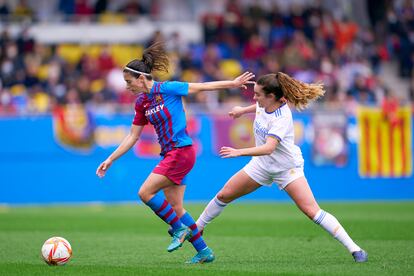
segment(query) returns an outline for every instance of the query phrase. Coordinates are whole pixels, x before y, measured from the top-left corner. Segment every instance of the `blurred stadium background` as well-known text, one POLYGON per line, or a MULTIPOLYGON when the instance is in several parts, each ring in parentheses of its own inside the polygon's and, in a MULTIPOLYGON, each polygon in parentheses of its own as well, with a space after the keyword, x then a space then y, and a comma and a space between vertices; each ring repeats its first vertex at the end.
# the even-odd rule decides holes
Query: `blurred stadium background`
MULTIPOLYGON (((157 78, 194 82, 233 78, 246 69, 259 75, 282 70, 305 82, 323 81, 327 95, 307 111, 294 114, 297 144, 302 148, 306 162, 306 173, 318 199, 331 200, 365 200, 414 199, 412 113, 414 101, 413 59, 414 55, 414 1, 295 1, 211 0, 207 1, 161 0, 152 1, 116 0, 2 0, 0 4, 1 26, 0 135, 0 203, 104 202, 135 201, 137 188, 158 161, 159 149, 152 129, 148 127, 135 148, 115 164, 105 179, 100 181, 94 174, 96 167, 120 142, 127 133, 131 124, 134 98, 126 91, 121 68, 131 59, 140 58, 144 48, 155 41, 165 41, 172 61, 170 73, 157 78)), ((189 130, 198 148, 198 163, 188 178, 187 200, 206 200, 212 197, 228 178, 245 163, 247 159, 220 160, 216 150, 223 145, 239 147, 253 144, 251 117, 233 121, 225 116, 231 106, 252 103, 252 90, 245 91, 233 90, 204 93, 187 99, 189 130)), ((249 198, 255 199, 286 199, 284 193, 263 189, 249 198)))
MULTIPOLYGON (((61 272, 67 275, 178 275, 200 273, 204 275, 266 274, 283 273, 290 274, 409 275, 413 273, 414 211, 413 142, 414 74, 414 5, 412 0, 203 0, 0 0, 0 275, 46 275, 55 271, 42 264, 38 255, 43 241, 52 236, 63 236, 73 244, 74 258, 61 272), (358 267, 341 247, 298 212, 285 194, 275 188, 263 188, 230 207, 207 229, 206 238, 219 257, 211 267, 186 267, 181 263, 193 254, 188 244, 175 255, 160 253, 168 241, 165 224, 151 216, 145 205, 117 203, 137 203, 137 190, 159 159, 159 150, 153 130, 148 126, 136 147, 114 164, 104 179, 97 179, 95 169, 116 147, 128 132, 133 116, 134 98, 126 91, 122 75, 122 67, 133 58, 141 58, 143 49, 155 41, 165 41, 172 62, 170 74, 157 76, 160 80, 205 81, 233 78, 246 69, 259 75, 281 70, 305 82, 323 81, 327 95, 304 112, 294 112, 296 139, 305 157, 305 172, 316 197, 325 209, 332 211, 355 238, 370 253, 370 262, 358 267)), ((187 206, 195 218, 229 177, 246 163, 248 158, 221 160, 217 153, 222 145, 241 147, 253 144, 251 117, 230 120, 226 114, 232 106, 252 103, 252 89, 208 92, 186 99, 188 129, 198 150, 197 162, 187 181, 186 202, 198 201, 187 206)))

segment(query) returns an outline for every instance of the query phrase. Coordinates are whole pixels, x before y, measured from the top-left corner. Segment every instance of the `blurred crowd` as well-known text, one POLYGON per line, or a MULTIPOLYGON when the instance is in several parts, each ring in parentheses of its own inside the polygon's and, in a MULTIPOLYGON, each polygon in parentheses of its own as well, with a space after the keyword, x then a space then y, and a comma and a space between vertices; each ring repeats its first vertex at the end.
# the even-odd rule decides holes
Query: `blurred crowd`
MULTIPOLYGON (((134 17, 138 15, 146 15, 150 12, 148 3, 152 1, 145 1, 144 5, 138 0, 121 0, 117 1, 113 0, 36 0, 20 0, 14 1, 0 0, 0 15, 3 16, 3 20, 14 21, 22 20, 26 17, 30 17, 32 21, 44 21, 63 20, 67 21, 84 20, 95 20, 97 16, 107 12, 119 13, 126 17, 130 15, 134 17)), ((152 4, 151 7, 155 8, 158 5, 152 4)))
MULTIPOLYGON (((184 43, 177 32, 168 37, 160 30, 155 32, 149 41, 142 45, 125 45, 131 49, 138 47, 136 59, 143 49, 155 41, 163 41, 170 54, 172 65, 170 74, 158 78, 196 82, 233 78, 245 70, 251 70, 257 75, 283 71, 304 82, 324 82, 327 95, 318 103, 329 108, 342 109, 353 114, 357 105, 392 106, 414 101, 414 84, 407 92, 407 98, 397 96, 391 84, 385 83, 381 75, 382 65, 392 62, 398 62, 398 77, 414 83, 413 71, 414 51, 414 1, 397 1, 398 5, 392 1, 367 1, 369 25, 365 26, 358 24, 343 13, 339 15, 327 9, 317 1, 311 1, 307 4, 291 4, 288 9, 281 9, 276 3, 269 8, 261 5, 259 1, 247 1, 243 6, 236 0, 226 0, 221 12, 206 11, 197 18, 203 29, 203 42, 194 44, 184 43)), ((4 28, 0 38, 0 114, 48 113, 58 104, 79 103, 103 112, 130 110, 135 98, 125 90, 122 78, 122 67, 112 45, 99 45, 93 55, 86 51, 78 59, 70 59, 62 52, 62 45, 46 45, 37 42, 26 25, 15 38, 4 28)), ((214 112, 221 104, 252 102, 252 88, 242 93, 238 90, 219 91, 214 93, 202 93, 187 100, 201 109, 214 112)), ((115 1, 96 0, 93 7, 85 0, 60 1, 56 8, 62 13, 88 16, 106 12, 115 1)), ((146 14, 152 16, 159 10, 158 1, 148 1, 142 4, 138 1, 120 1, 123 5, 112 10, 122 16, 146 14)), ((0 15, 39 16, 22 0, 10 8, 5 0, 0 0, 0 15)))

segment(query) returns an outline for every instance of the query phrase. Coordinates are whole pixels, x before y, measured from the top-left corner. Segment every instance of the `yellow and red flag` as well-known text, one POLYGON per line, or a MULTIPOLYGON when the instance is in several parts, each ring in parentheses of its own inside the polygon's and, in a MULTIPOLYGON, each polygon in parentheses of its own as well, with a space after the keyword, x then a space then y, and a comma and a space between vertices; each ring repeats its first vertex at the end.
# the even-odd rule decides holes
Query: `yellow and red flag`
POLYGON ((384 113, 380 108, 359 107, 357 116, 359 132, 358 154, 359 166, 359 174, 363 177, 387 177, 394 178, 411 176, 412 172, 412 134, 411 111, 411 107, 400 107, 396 112, 396 117, 391 120, 384 113))

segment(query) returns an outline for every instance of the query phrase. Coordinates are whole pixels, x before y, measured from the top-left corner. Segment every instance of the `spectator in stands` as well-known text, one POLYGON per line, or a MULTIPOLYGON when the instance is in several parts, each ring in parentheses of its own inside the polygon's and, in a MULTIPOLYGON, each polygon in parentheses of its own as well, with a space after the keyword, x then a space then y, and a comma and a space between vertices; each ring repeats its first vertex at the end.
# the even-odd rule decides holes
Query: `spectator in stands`
POLYGON ((146 14, 149 12, 145 9, 144 5, 141 4, 139 0, 129 0, 120 10, 120 12, 125 14, 129 16, 140 15, 146 14))
MULTIPOLYGON (((8 16, 10 13, 10 9, 6 0, 0 0, 0 17, 8 16)), ((3 19, 2 20, 3 22, 3 19)))
POLYGON ((243 49, 243 58, 249 62, 256 61, 262 58, 266 52, 266 47, 262 38, 257 34, 252 34, 245 45, 243 49))
POLYGON ((59 0, 59 6, 58 4, 59 11, 66 15, 71 15, 75 14, 75 0, 59 0))
POLYGON ((376 99, 373 91, 368 87, 366 83, 366 79, 362 76, 357 76, 355 79, 353 86, 347 91, 347 95, 352 98, 363 104, 369 105, 373 105, 376 103, 376 99))
POLYGON ((189 48, 187 44, 187 43, 184 42, 179 32, 176 31, 171 34, 171 36, 167 39, 166 40, 166 49, 170 52, 171 52, 181 55, 179 56, 183 56, 188 52, 189 48))
POLYGON ((386 89, 384 94, 385 94, 383 99, 381 103, 381 108, 383 115, 384 119, 388 121, 392 126, 394 126, 398 125, 400 121, 398 117, 398 114, 399 102, 395 95, 393 94, 395 94, 392 90, 386 89))
POLYGON ((33 15, 33 11, 31 7, 28 4, 26 0, 19 0, 14 10, 13 15, 19 17, 29 17, 33 15))
POLYGON ((32 36, 31 36, 29 27, 27 26, 25 26, 22 30, 18 37, 16 43, 17 41, 18 51, 19 55, 27 54, 32 52, 34 48, 35 42, 35 41, 32 36))
POLYGON ((101 14, 105 12, 106 12, 108 4, 108 0, 97 0, 95 4, 94 10, 95 14, 101 14))
POLYGON ((9 90, 7 89, 1 89, 1 85, 0 88, 0 115, 11 115, 16 113, 16 107, 12 100, 12 96, 9 90))
POLYGON ((115 62, 110 52, 110 48, 109 45, 105 45, 107 46, 102 47, 101 52, 98 57, 97 61, 99 69, 100 72, 104 75, 106 75, 107 72, 115 67, 115 62))
MULTIPOLYGON (((377 80, 383 63, 392 60, 398 60, 400 74, 404 77, 411 77, 414 63, 414 23, 414 9, 411 1, 380 2, 386 6, 385 21, 381 21, 378 16, 373 19, 373 28, 361 27, 347 17, 335 16, 346 12, 326 10, 322 4, 311 5, 305 4, 298 5, 274 3, 269 7, 260 4, 260 1, 249 1, 227 0, 221 8, 223 12, 219 14, 209 10, 200 16, 205 43, 192 44, 183 42, 178 32, 167 38, 158 29, 144 46, 150 45, 156 41, 166 41, 168 49, 174 56, 176 69, 173 79, 182 80, 208 81, 222 78, 220 65, 228 59, 233 59, 244 69, 249 69, 261 74, 283 70, 288 72, 301 79, 313 82, 322 80, 326 85, 325 105, 333 102, 337 104, 345 98, 370 104, 378 104, 381 100, 376 92, 378 85, 377 80), (367 83, 361 88, 359 84, 354 84, 355 75, 363 76, 367 83), (385 25, 383 33, 379 34, 376 27, 385 25)), ((41 82, 49 96, 59 101, 80 79, 87 78, 92 88, 100 91, 103 86, 99 84, 109 72, 118 70, 111 54, 110 45, 104 46, 97 56, 81 58, 81 62, 65 60, 51 45, 37 45, 27 28, 23 28, 17 38, 8 34, 5 28, 0 39, 0 78, 3 90, 18 84, 20 100, 29 97, 24 93, 31 93, 31 87, 41 82), (58 72, 58 76, 47 77, 58 72), (32 60, 29 69, 28 59, 32 60)), ((151 10, 157 8, 160 2, 154 1, 149 4, 142 2, 106 0, 91 1, 79 0, 72 0, 59 0, 59 10, 66 14, 84 14, 89 19, 92 13, 124 10, 133 15, 151 12, 153 18, 161 13, 151 10), (89 6, 94 1, 95 7, 89 6)), ((40 12, 32 13, 29 5, 37 2, 21 0, 18 13, 28 15, 33 18, 40 12)), ((116 88, 117 100, 127 104, 131 99, 123 96, 122 88, 116 88)), ((0 0, 0 15, 11 11, 6 1, 0 0)), ((220 94, 220 101, 225 102, 233 96, 228 91, 220 94)), ((204 102, 209 99, 193 97, 189 101, 204 102)), ((86 101, 93 101, 94 97, 86 97, 86 101)), ((15 95, 11 93, 13 103, 15 95)))
POLYGON ((159 42, 165 42, 165 38, 163 32, 162 34, 161 30, 157 29, 153 34, 150 39, 149 39, 145 45, 147 47, 148 47, 153 44, 159 42))
POLYGON ((75 0, 75 5, 74 10, 76 15, 83 16, 88 16, 92 15, 94 11, 92 7, 89 4, 87 0, 75 0))

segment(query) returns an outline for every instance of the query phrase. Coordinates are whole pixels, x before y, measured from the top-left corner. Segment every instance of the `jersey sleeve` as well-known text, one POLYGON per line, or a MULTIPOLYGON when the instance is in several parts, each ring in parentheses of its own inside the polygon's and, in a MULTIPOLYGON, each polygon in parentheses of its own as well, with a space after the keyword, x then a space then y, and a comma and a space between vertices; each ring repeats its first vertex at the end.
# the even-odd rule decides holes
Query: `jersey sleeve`
POLYGON ((187 82, 169 81, 161 83, 160 88, 160 92, 158 92, 162 94, 177 95, 182 96, 186 96, 188 95, 189 85, 187 82))
POLYGON ((289 124, 290 126, 289 118, 285 116, 281 116, 281 117, 276 118, 272 123, 271 127, 268 132, 267 136, 270 136, 275 138, 281 141, 283 140, 288 130, 289 124))
POLYGON ((135 115, 133 120, 133 124, 136 125, 144 125, 148 124, 148 121, 145 115, 145 112, 142 106, 142 105, 137 103, 135 106, 135 115))

